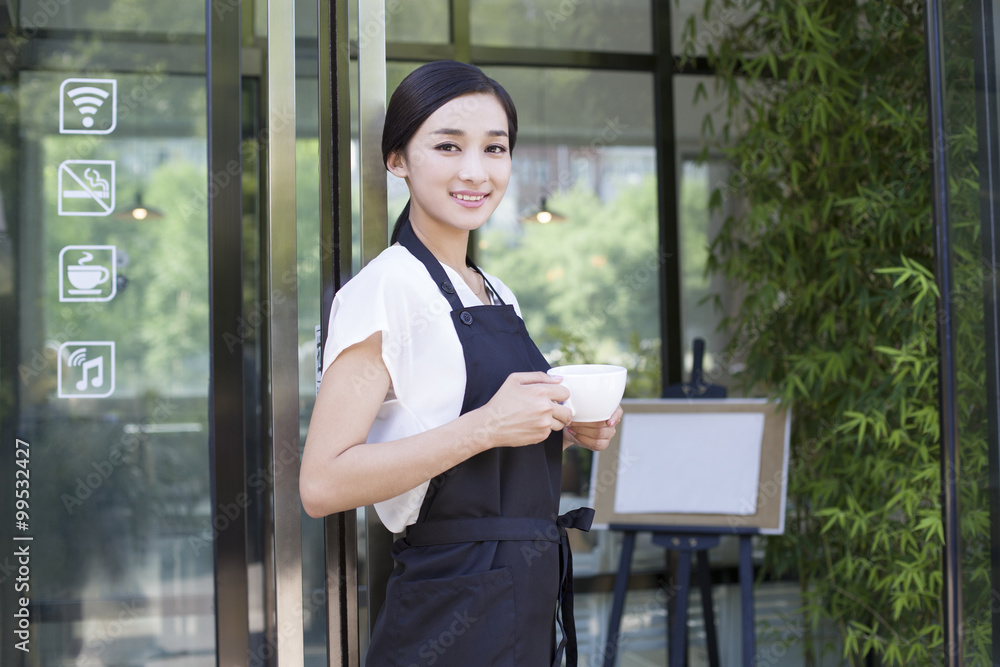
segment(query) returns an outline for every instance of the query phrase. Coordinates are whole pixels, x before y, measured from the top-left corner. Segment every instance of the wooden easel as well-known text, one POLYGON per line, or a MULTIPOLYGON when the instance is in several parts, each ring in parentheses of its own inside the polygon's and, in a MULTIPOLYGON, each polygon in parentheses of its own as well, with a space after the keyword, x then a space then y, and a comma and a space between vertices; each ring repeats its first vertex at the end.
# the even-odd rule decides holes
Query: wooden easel
POLYGON ((620 629, 636 536, 639 531, 651 532, 654 543, 678 554, 676 593, 673 610, 669 617, 668 667, 684 667, 687 644, 687 623, 690 588, 692 554, 696 555, 710 667, 720 667, 717 635, 715 625, 708 555, 708 549, 717 546, 725 533, 739 535, 739 578, 741 594, 742 645, 743 667, 752 667, 755 650, 752 555, 751 540, 758 530, 750 528, 735 528, 724 533, 717 528, 705 528, 610 524, 609 529, 624 532, 619 567, 616 576, 604 654, 604 667, 614 667, 620 642, 620 629))
MULTIPOLYGON (((718 545, 724 534, 739 535, 739 577, 741 592, 743 667, 752 667, 755 648, 751 538, 760 531, 754 528, 734 528, 730 529, 639 525, 611 523, 608 528, 624 532, 619 567, 616 576, 604 655, 604 667, 614 667, 619 645, 621 623, 636 535, 640 531, 652 532, 653 543, 677 553, 676 592, 669 618, 668 645, 668 667, 684 667, 687 647, 687 623, 691 573, 692 553, 697 557, 699 582, 710 667, 720 667, 718 644, 712 597, 708 550, 718 545)), ((704 339, 696 338, 693 342, 693 358, 691 382, 668 386, 663 393, 663 398, 702 399, 724 399, 727 393, 725 387, 704 383, 703 374, 704 339)))

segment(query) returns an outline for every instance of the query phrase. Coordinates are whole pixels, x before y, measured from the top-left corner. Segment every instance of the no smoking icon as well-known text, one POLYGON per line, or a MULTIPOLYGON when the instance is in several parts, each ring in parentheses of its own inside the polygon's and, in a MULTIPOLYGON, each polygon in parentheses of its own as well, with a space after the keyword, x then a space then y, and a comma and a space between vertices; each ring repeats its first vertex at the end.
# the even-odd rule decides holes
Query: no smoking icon
POLYGON ((59 165, 58 178, 59 197, 58 202, 58 215, 63 216, 106 216, 111 214, 115 207, 115 162, 102 160, 67 160, 59 165))

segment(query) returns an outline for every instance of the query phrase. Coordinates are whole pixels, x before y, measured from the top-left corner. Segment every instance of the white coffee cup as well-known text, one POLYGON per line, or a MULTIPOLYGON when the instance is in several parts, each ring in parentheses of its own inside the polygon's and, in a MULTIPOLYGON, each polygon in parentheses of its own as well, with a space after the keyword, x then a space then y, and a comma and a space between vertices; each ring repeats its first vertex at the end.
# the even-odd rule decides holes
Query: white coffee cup
POLYGON ((610 418, 620 403, 626 386, 627 372, 626 368, 620 366, 600 364, 580 364, 554 367, 547 372, 551 375, 562 377, 562 383, 570 392, 570 398, 563 403, 573 411, 573 420, 579 422, 593 422, 604 421, 610 418))

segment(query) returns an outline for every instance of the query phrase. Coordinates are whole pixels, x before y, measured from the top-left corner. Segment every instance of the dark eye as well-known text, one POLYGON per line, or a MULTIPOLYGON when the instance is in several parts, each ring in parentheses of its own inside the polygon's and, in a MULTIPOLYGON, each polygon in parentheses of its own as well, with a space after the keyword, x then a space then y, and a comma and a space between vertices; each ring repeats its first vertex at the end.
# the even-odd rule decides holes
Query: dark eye
POLYGON ((487 152, 498 154, 503 154, 508 152, 506 147, 502 145, 496 144, 486 148, 487 152))
POLYGON ((458 146, 452 143, 445 143, 434 147, 438 150, 447 152, 451 152, 459 150, 458 146))

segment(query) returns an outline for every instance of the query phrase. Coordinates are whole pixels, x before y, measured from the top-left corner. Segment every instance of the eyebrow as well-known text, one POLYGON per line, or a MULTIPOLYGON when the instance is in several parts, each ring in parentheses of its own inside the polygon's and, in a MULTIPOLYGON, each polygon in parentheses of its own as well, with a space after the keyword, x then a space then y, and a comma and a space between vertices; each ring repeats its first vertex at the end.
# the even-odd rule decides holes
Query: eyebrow
MULTIPOLYGON (((439 128, 430 134, 437 135, 465 136, 465 131, 457 128, 439 128)), ((508 137, 508 132, 503 130, 489 130, 486 135, 493 137, 508 137)))

